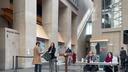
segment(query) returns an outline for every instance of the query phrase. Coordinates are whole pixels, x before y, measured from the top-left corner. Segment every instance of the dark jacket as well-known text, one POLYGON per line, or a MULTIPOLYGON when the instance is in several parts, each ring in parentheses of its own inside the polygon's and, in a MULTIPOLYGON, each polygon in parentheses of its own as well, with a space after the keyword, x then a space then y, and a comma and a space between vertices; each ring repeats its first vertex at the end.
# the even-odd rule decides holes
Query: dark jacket
POLYGON ((126 57, 126 51, 125 50, 121 50, 120 53, 120 57, 121 59, 125 59, 126 57))
POLYGON ((52 59, 56 58, 55 54, 56 50, 56 48, 51 48, 51 46, 48 50, 49 53, 51 51, 50 55, 51 53, 51 59, 52 59))
POLYGON ((72 50, 68 48, 65 52, 66 53, 72 53, 72 50))
MULTIPOLYGON (((98 67, 98 65, 85 65, 84 67, 84 71, 89 71, 94 72, 99 70, 98 67)), ((92 55, 94 56, 86 56, 87 63, 90 63, 90 58, 93 62, 97 62, 97 60, 96 56, 92 55)))
POLYGON ((113 57, 106 56, 108 57, 105 58, 105 62, 112 62, 113 57))

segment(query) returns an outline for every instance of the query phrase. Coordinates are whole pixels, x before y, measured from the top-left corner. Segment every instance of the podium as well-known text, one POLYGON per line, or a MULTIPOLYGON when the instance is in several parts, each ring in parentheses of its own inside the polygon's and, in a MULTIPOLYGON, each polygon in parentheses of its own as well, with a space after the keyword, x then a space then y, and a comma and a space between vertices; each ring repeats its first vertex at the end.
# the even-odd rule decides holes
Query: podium
POLYGON ((65 72, 68 72, 68 66, 67 61, 68 63, 68 58, 69 54, 67 53, 63 53, 65 54, 59 54, 59 56, 63 56, 65 59, 65 72))

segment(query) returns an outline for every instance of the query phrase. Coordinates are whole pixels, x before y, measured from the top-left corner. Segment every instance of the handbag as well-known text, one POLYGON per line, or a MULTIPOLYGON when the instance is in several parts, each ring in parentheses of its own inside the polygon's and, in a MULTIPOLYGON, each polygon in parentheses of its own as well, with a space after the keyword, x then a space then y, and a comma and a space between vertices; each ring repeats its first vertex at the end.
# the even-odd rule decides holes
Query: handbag
POLYGON ((50 53, 49 52, 45 52, 47 53, 44 53, 42 57, 47 61, 51 60, 51 56, 52 57, 50 53))

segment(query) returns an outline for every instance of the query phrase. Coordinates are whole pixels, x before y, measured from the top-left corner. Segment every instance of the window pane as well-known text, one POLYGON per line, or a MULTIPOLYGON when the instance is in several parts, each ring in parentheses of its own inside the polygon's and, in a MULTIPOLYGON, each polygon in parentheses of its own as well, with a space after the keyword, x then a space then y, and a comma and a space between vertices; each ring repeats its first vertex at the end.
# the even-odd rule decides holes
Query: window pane
POLYGON ((121 17, 122 19, 121 14, 121 0, 102 0, 102 28, 116 28, 122 26, 120 25, 122 20, 121 17))

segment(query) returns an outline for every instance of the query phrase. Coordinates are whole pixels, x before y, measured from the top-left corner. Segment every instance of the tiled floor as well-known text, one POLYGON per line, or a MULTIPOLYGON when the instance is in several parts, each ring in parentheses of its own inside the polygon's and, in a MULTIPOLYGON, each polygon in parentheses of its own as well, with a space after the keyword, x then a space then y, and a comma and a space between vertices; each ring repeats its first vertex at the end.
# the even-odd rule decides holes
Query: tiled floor
MULTIPOLYGON (((79 66, 71 65, 73 66, 69 66, 68 68, 68 72, 82 72, 82 68, 79 66)), ((29 72, 34 72, 34 68, 29 68, 25 69, 18 69, 17 72, 29 72)), ((42 72, 49 72, 49 68, 48 65, 44 65, 43 67, 42 65, 42 72)), ((58 72, 66 72, 64 70, 65 68, 63 64, 62 66, 58 66, 58 72)), ((16 72, 15 70, 8 70, 6 71, 0 71, 1 72, 16 72)), ((105 72, 103 71, 97 71, 100 72, 105 72)), ((123 71, 117 71, 120 72, 125 72, 123 71)))

